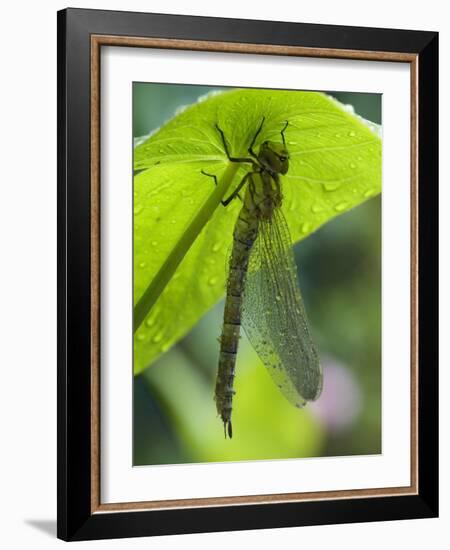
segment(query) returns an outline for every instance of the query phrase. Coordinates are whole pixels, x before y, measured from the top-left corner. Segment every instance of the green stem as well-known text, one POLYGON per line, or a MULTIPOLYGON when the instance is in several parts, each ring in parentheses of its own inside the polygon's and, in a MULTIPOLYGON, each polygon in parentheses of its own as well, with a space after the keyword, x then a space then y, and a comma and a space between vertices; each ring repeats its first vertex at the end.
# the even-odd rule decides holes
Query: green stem
POLYGON ((237 163, 230 163, 224 173, 217 186, 183 233, 160 269, 147 288, 134 308, 134 333, 138 329, 175 272, 178 266, 193 243, 213 214, 216 209, 223 199, 240 165, 237 163))

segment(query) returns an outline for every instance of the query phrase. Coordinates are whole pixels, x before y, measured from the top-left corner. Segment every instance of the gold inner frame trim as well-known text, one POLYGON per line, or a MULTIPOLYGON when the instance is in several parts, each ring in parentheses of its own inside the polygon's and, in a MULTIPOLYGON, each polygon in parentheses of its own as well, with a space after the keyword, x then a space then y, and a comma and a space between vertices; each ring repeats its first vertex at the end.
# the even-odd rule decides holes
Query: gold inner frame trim
POLYGON ((91 80, 90 99, 91 129, 90 134, 91 166, 90 170, 91 186, 91 436, 91 513, 99 513, 141 510, 153 510, 227 506, 323 500, 356 499, 360 498, 413 495, 418 494, 418 69, 418 55, 409 53, 321 48, 188 40, 132 37, 109 35, 91 35, 91 80), (411 193, 410 197, 411 251, 410 281, 411 285, 411 329, 410 448, 410 486, 331 491, 274 494, 133 502, 101 503, 100 480, 100 309, 100 203, 101 186, 100 181, 100 51, 102 46, 134 47, 233 53, 366 60, 410 63, 410 89, 411 111, 410 119, 411 139, 411 193))

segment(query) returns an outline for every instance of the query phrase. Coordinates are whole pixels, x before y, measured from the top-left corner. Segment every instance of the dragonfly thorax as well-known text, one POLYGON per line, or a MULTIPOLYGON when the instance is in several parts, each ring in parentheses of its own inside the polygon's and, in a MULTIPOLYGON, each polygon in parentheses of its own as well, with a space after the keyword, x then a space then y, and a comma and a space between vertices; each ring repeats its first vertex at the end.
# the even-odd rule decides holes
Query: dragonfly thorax
POLYGON ((252 183, 247 189, 246 198, 245 202, 248 209, 259 219, 270 219, 273 215, 274 210, 282 205, 282 196, 279 178, 278 174, 267 171, 263 171, 252 175, 252 183))
POLYGON ((254 173, 252 180, 253 186, 249 186, 250 198, 256 216, 261 219, 270 219, 275 209, 281 205, 282 201, 282 197, 279 174, 285 175, 289 168, 289 154, 284 143, 282 144, 270 141, 264 141, 261 145, 257 158, 259 166, 259 171, 254 173))

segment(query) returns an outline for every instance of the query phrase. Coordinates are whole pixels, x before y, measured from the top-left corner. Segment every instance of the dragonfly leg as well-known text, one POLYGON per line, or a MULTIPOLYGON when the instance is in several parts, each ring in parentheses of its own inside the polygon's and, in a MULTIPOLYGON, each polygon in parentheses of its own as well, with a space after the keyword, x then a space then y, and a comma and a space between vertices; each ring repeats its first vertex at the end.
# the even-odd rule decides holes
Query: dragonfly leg
MULTIPOLYGON (((227 199, 221 201, 222 204, 225 208, 235 197, 239 197, 242 202, 242 199, 239 194, 240 191, 246 182, 249 177, 254 173, 252 172, 248 172, 243 178, 236 189, 231 194, 227 199)), ((217 186, 218 184, 216 175, 207 173, 202 168, 201 173, 204 175, 213 178, 215 185, 217 186)))
POLYGON ((219 132, 221 136, 224 148, 229 161, 234 162, 255 164, 254 160, 250 158, 246 157, 232 157, 229 152, 227 143, 223 130, 216 123, 216 127, 219 132))
POLYGON ((243 178, 236 189, 234 190, 228 198, 222 201, 223 206, 227 206, 236 196, 239 196, 239 193, 242 188, 245 184, 248 179, 252 176, 254 172, 248 172, 243 178))
POLYGON ((289 121, 286 121, 284 126, 280 133, 281 133, 283 144, 286 149, 286 144, 285 137, 284 133, 287 128, 289 124, 289 121))
POLYGON ((212 178, 214 179, 214 182, 217 187, 218 184, 217 179, 217 175, 208 173, 202 169, 201 172, 202 174, 212 178))
POLYGON ((264 123, 265 122, 265 118, 264 115, 261 122, 256 132, 248 149, 249 154, 253 156, 256 160, 258 158, 256 154, 253 150, 253 147, 257 138, 261 131, 264 123))
MULTIPOLYGON (((202 174, 207 176, 213 178, 214 182, 216 186, 218 185, 217 178, 217 176, 213 174, 210 174, 204 171, 204 170, 200 170, 202 174)), ((222 200, 221 202, 223 206, 228 206, 226 205, 230 202, 228 201, 222 200)), ((234 194, 233 192, 233 197, 231 198, 234 198, 234 194)))

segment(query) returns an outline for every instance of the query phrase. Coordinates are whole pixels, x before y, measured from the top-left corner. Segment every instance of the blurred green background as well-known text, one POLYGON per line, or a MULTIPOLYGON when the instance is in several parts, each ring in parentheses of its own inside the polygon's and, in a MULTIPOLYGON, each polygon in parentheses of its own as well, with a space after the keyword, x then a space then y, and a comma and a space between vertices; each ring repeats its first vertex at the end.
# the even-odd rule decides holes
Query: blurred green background
MULTIPOLYGON (((233 404, 233 440, 224 439, 222 422, 217 415, 213 397, 219 350, 218 338, 221 331, 223 301, 206 314, 187 336, 134 379, 133 441, 133 465, 189 463, 234 460, 245 460, 371 454, 381 453, 381 197, 379 196, 334 219, 294 247, 302 293, 324 370, 324 390, 318 401, 299 411, 285 400, 260 362, 244 334, 240 342, 235 381, 236 393, 233 404)), ((174 115, 179 108, 194 102, 204 94, 221 88, 214 87, 165 84, 133 83, 133 133, 135 138, 149 134, 174 115)), ((373 122, 381 125, 381 95, 344 92, 327 92, 343 103, 352 106, 356 113, 373 122)))

